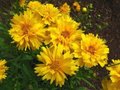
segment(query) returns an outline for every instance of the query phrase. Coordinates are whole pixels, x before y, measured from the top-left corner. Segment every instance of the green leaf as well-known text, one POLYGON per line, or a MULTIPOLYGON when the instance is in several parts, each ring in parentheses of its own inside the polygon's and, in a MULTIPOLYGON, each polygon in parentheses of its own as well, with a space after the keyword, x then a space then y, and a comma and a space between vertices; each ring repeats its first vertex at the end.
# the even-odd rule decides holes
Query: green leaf
POLYGON ((85 87, 78 87, 80 88, 76 88, 76 90, 89 90, 85 87))
POLYGON ((2 30, 6 30, 6 28, 0 21, 0 28, 1 32, 2 30))
POLYGON ((80 79, 82 80, 86 83, 91 87, 95 89, 95 87, 92 83, 87 80, 83 78, 80 79))
POLYGON ((32 60, 32 56, 28 55, 24 55, 22 59, 22 61, 28 61, 32 60))

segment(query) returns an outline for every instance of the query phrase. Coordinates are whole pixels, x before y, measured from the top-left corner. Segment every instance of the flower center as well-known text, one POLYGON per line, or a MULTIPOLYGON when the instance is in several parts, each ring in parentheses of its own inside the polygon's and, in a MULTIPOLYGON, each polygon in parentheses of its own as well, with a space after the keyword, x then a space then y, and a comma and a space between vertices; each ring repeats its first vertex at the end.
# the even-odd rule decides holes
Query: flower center
POLYGON ((95 48, 93 46, 89 46, 88 50, 87 51, 93 55, 95 54, 95 48))
POLYGON ((51 35, 50 34, 50 31, 46 31, 45 34, 47 36, 51 35))
POLYGON ((31 26, 30 24, 24 24, 23 23, 22 28, 24 34, 28 34, 29 30, 30 30, 31 26))
POLYGON ((66 31, 64 31, 60 34, 65 38, 66 38, 70 36, 70 32, 66 31))
POLYGON ((59 61, 53 61, 51 65, 50 63, 50 68, 54 70, 59 70, 60 66, 60 65, 59 61))

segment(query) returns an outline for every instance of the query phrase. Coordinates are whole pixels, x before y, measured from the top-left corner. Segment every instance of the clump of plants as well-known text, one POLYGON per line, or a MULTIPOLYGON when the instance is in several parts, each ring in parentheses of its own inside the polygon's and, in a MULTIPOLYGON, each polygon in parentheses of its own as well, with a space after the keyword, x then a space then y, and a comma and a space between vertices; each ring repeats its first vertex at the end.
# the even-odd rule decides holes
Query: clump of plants
MULTIPOLYGON (((105 78, 102 82, 103 90, 111 90, 111 88, 115 88, 118 90, 119 86, 118 84, 120 80, 119 65, 120 60, 113 60, 113 64, 108 65, 107 63, 108 59, 109 49, 107 45, 106 46, 106 41, 98 36, 91 33, 86 33, 87 27, 84 31, 84 26, 80 24, 85 20, 81 18, 80 20, 75 17, 71 17, 71 8, 67 2, 60 6, 61 7, 56 7, 52 4, 48 3, 42 3, 39 1, 30 1, 28 2, 24 0, 21 0, 14 3, 12 11, 8 14, 12 15, 9 18, 8 25, 4 25, 1 21, 0 26, 0 59, 1 57, 0 64, 0 89, 3 90, 50 90, 48 89, 55 90, 61 89, 64 90, 86 90, 90 88, 97 90, 95 86, 91 83, 89 79, 92 79, 96 77, 92 68, 94 67, 100 66, 101 68, 106 67, 109 72, 110 70, 110 79, 105 78)), ((80 16, 87 14, 87 7, 82 7, 82 11, 79 2, 74 2, 72 9, 76 12, 82 12, 80 16)))

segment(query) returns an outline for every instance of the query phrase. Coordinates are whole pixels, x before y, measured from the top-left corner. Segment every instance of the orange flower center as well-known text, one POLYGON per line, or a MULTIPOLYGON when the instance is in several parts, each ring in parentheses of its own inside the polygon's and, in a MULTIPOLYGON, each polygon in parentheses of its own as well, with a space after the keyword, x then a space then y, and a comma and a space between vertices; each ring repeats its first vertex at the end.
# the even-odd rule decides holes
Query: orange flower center
POLYGON ((46 31, 45 34, 45 36, 49 36, 50 35, 50 31, 46 31))
POLYGON ((96 50, 95 51, 95 47, 91 46, 90 45, 87 51, 93 55, 94 55, 96 50))
POLYGON ((54 70, 59 70, 60 68, 60 62, 58 61, 53 61, 51 65, 50 63, 50 68, 54 70))
POLYGON ((70 36, 70 32, 66 31, 64 31, 60 34, 65 38, 66 38, 70 36))
POLYGON ((30 30, 31 26, 30 24, 24 24, 23 23, 22 28, 24 34, 28 34, 29 30, 30 30))

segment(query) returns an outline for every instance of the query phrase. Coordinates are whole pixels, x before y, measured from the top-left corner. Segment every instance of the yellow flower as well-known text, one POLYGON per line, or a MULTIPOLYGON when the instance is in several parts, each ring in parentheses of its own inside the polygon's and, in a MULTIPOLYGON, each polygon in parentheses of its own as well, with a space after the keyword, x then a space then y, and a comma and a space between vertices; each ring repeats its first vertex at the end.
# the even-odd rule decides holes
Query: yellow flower
POLYGON ((6 60, 0 60, 0 80, 5 79, 7 77, 5 72, 7 72, 5 71, 9 69, 7 68, 9 67, 5 66, 6 62, 6 60))
POLYGON ((86 35, 82 35, 82 39, 80 43, 79 42, 78 46, 75 51, 76 55, 76 56, 80 56, 77 58, 80 58, 79 63, 80 61, 80 65, 82 64, 83 66, 83 64, 88 67, 92 67, 98 65, 99 63, 102 68, 106 63, 107 65, 107 58, 108 60, 107 55, 109 52, 109 48, 105 45, 105 41, 99 38, 97 37, 99 36, 95 36, 92 34, 88 34, 86 35))
POLYGON ((12 22, 12 27, 9 31, 9 33, 13 39, 13 42, 16 43, 17 43, 17 45, 18 49, 22 50, 26 49, 24 50, 30 49, 34 50, 35 49, 39 49, 39 48, 41 44, 43 35, 44 35, 43 33, 44 29, 43 31, 43 25, 35 18, 37 17, 34 17, 33 13, 29 10, 28 10, 23 13, 25 14, 16 15, 13 17, 12 22))
POLYGON ((118 82, 119 81, 120 83, 120 59, 116 60, 112 60, 113 64, 112 62, 111 66, 107 67, 107 70, 111 71, 110 72, 110 78, 112 82, 118 82))
POLYGON ((27 6, 32 12, 37 13, 39 14, 40 10, 39 10, 42 6, 42 4, 38 1, 30 1, 27 6))
POLYGON ((54 80, 56 84, 56 87, 58 84, 61 88, 63 84, 64 86, 65 79, 67 79, 67 76, 65 75, 69 75, 71 76, 77 74, 74 72, 78 70, 78 67, 73 59, 73 58, 72 54, 68 51, 66 51, 64 50, 62 45, 59 44, 58 47, 56 44, 54 47, 50 48, 46 48, 44 47, 42 48, 43 52, 40 52, 40 55, 37 55, 39 61, 43 63, 41 64, 37 64, 37 66, 35 68, 35 74, 36 72, 38 76, 43 76, 42 78, 43 80, 47 79, 45 80, 50 80, 50 84, 52 84, 54 80))
POLYGON ((59 8, 61 9, 59 9, 61 13, 69 15, 70 11, 70 6, 66 3, 65 3, 59 8))
POLYGON ((57 16, 61 16, 60 15, 58 8, 54 7, 53 4, 41 4, 40 2, 36 1, 30 1, 27 6, 28 6, 28 10, 29 9, 33 12, 40 22, 41 22, 46 25, 50 25, 55 22, 55 20, 59 17, 57 16))
POLYGON ((41 11, 40 11, 43 5, 44 4, 42 4, 38 1, 30 1, 27 6, 28 8, 27 9, 32 11, 32 12, 35 16, 39 22, 43 23, 42 20, 42 18, 40 14, 41 11))
POLYGON ((73 5, 75 7, 76 11, 80 11, 80 4, 78 2, 74 2, 73 5))
POLYGON ((112 81, 105 78, 105 79, 102 80, 102 85, 103 89, 101 90, 120 90, 120 84, 119 86, 120 82, 114 83, 112 83, 112 81))
POLYGON ((30 1, 27 6, 29 9, 34 10, 38 10, 40 8, 42 4, 38 1, 30 1))
POLYGON ((67 15, 63 15, 57 19, 56 22, 56 26, 55 26, 51 28, 49 28, 49 30, 51 33, 50 37, 51 35, 51 42, 54 44, 62 43, 60 44, 64 45, 64 47, 69 49, 70 48, 76 43, 76 41, 81 39, 82 30, 81 32, 81 30, 77 30, 79 25, 79 23, 78 23, 73 20, 67 15))
POLYGON ((25 4, 25 1, 27 0, 19 0, 19 3, 22 8, 25 4))
POLYGON ((42 5, 42 7, 38 10, 40 11, 39 14, 41 15, 43 23, 49 25, 51 25, 51 23, 54 23, 56 19, 57 19, 60 14, 58 8, 55 7, 51 4, 44 4, 46 5, 42 5))

